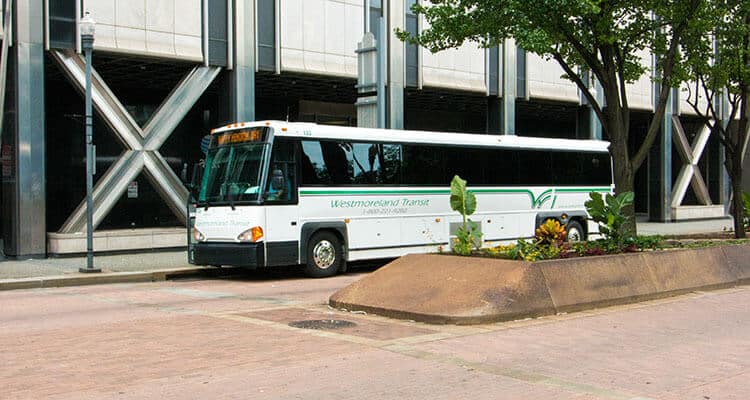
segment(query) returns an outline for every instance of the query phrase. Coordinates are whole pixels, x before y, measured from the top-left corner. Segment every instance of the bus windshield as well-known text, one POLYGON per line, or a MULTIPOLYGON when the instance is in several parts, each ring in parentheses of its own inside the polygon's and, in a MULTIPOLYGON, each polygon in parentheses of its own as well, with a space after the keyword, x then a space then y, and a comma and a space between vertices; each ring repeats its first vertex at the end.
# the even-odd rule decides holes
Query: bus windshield
POLYGON ((268 143, 248 143, 244 144, 217 147, 209 150, 206 160, 205 171, 198 200, 201 203, 218 203, 253 202, 259 200, 262 166, 268 143))

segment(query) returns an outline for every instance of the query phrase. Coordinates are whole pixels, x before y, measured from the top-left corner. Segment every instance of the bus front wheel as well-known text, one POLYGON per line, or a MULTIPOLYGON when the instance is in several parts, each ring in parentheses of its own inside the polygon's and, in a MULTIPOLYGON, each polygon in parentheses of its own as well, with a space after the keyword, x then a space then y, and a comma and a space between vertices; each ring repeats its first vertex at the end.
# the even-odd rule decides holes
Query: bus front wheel
POLYGON ((343 254, 341 242, 336 235, 327 231, 322 231, 314 234, 309 241, 307 247, 307 259, 305 267, 305 273, 309 276, 315 278, 329 277, 335 275, 339 270, 343 261, 343 254))
POLYGON ((571 221, 566 225, 567 241, 571 243, 576 242, 580 242, 585 240, 585 235, 584 230, 580 223, 576 221, 571 221))

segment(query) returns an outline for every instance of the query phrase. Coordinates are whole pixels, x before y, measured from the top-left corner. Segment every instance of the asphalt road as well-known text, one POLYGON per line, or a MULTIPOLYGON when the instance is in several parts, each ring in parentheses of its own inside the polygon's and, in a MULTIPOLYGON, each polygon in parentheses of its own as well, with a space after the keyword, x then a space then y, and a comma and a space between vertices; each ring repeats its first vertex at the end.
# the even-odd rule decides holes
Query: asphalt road
POLYGON ((295 272, 249 275, 227 279, 175 281, 0 292, 0 399, 172 399, 638 399, 748 399, 750 389, 750 287, 698 293, 645 303, 522 321, 478 326, 433 326, 329 309, 326 305, 329 294, 370 272, 361 271, 320 281, 308 279, 295 272), (327 329, 305 329, 289 325, 316 325, 321 320, 327 329), (343 321, 331 328, 330 320, 343 321))

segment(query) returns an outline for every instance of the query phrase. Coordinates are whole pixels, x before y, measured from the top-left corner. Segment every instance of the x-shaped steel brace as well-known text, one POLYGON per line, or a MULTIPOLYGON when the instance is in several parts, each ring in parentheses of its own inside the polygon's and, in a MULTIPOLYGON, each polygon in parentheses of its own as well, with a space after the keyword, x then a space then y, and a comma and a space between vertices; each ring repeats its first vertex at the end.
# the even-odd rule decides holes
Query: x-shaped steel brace
POLYGON ((709 139, 710 131, 708 127, 704 125, 701 130, 695 138, 691 145, 688 140, 678 116, 672 116, 673 136, 673 141, 683 162, 677 179, 673 187, 672 194, 672 207, 677 207, 681 205, 687 192, 689 184, 693 189, 700 203, 711 206, 712 202, 704 179, 697 164, 700 160, 709 139))
MULTIPOLYGON (((93 193, 94 210, 93 215, 93 226, 98 226, 115 205, 120 197, 126 192, 128 184, 144 171, 156 190, 183 223, 187 220, 186 205, 188 194, 186 189, 161 155, 158 150, 220 72, 220 67, 196 66, 181 80, 141 129, 96 71, 92 71, 92 102, 99 114, 113 131, 126 148, 119 158, 104 174, 95 185, 93 193)), ((82 94, 85 87, 85 63, 82 57, 71 50, 65 51, 52 51, 52 55, 73 84, 82 94)), ((60 233, 86 232, 85 210, 87 205, 84 198, 60 229, 60 233)))

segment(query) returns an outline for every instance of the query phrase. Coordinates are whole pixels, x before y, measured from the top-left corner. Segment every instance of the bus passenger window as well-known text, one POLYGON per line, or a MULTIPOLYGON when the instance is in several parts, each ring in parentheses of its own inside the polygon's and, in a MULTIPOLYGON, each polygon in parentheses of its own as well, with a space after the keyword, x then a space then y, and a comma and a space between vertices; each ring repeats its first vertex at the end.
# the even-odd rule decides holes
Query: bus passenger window
POLYGON ((380 148, 379 157, 382 157, 381 166, 380 183, 388 185, 396 185, 400 184, 401 156, 401 145, 393 144, 384 144, 382 145, 378 145, 380 148))
POLYGON ((323 152, 321 148, 321 143, 317 141, 302 141, 302 158, 301 162, 302 172, 302 185, 329 185, 333 183, 327 169, 326 163, 323 157, 323 152))

